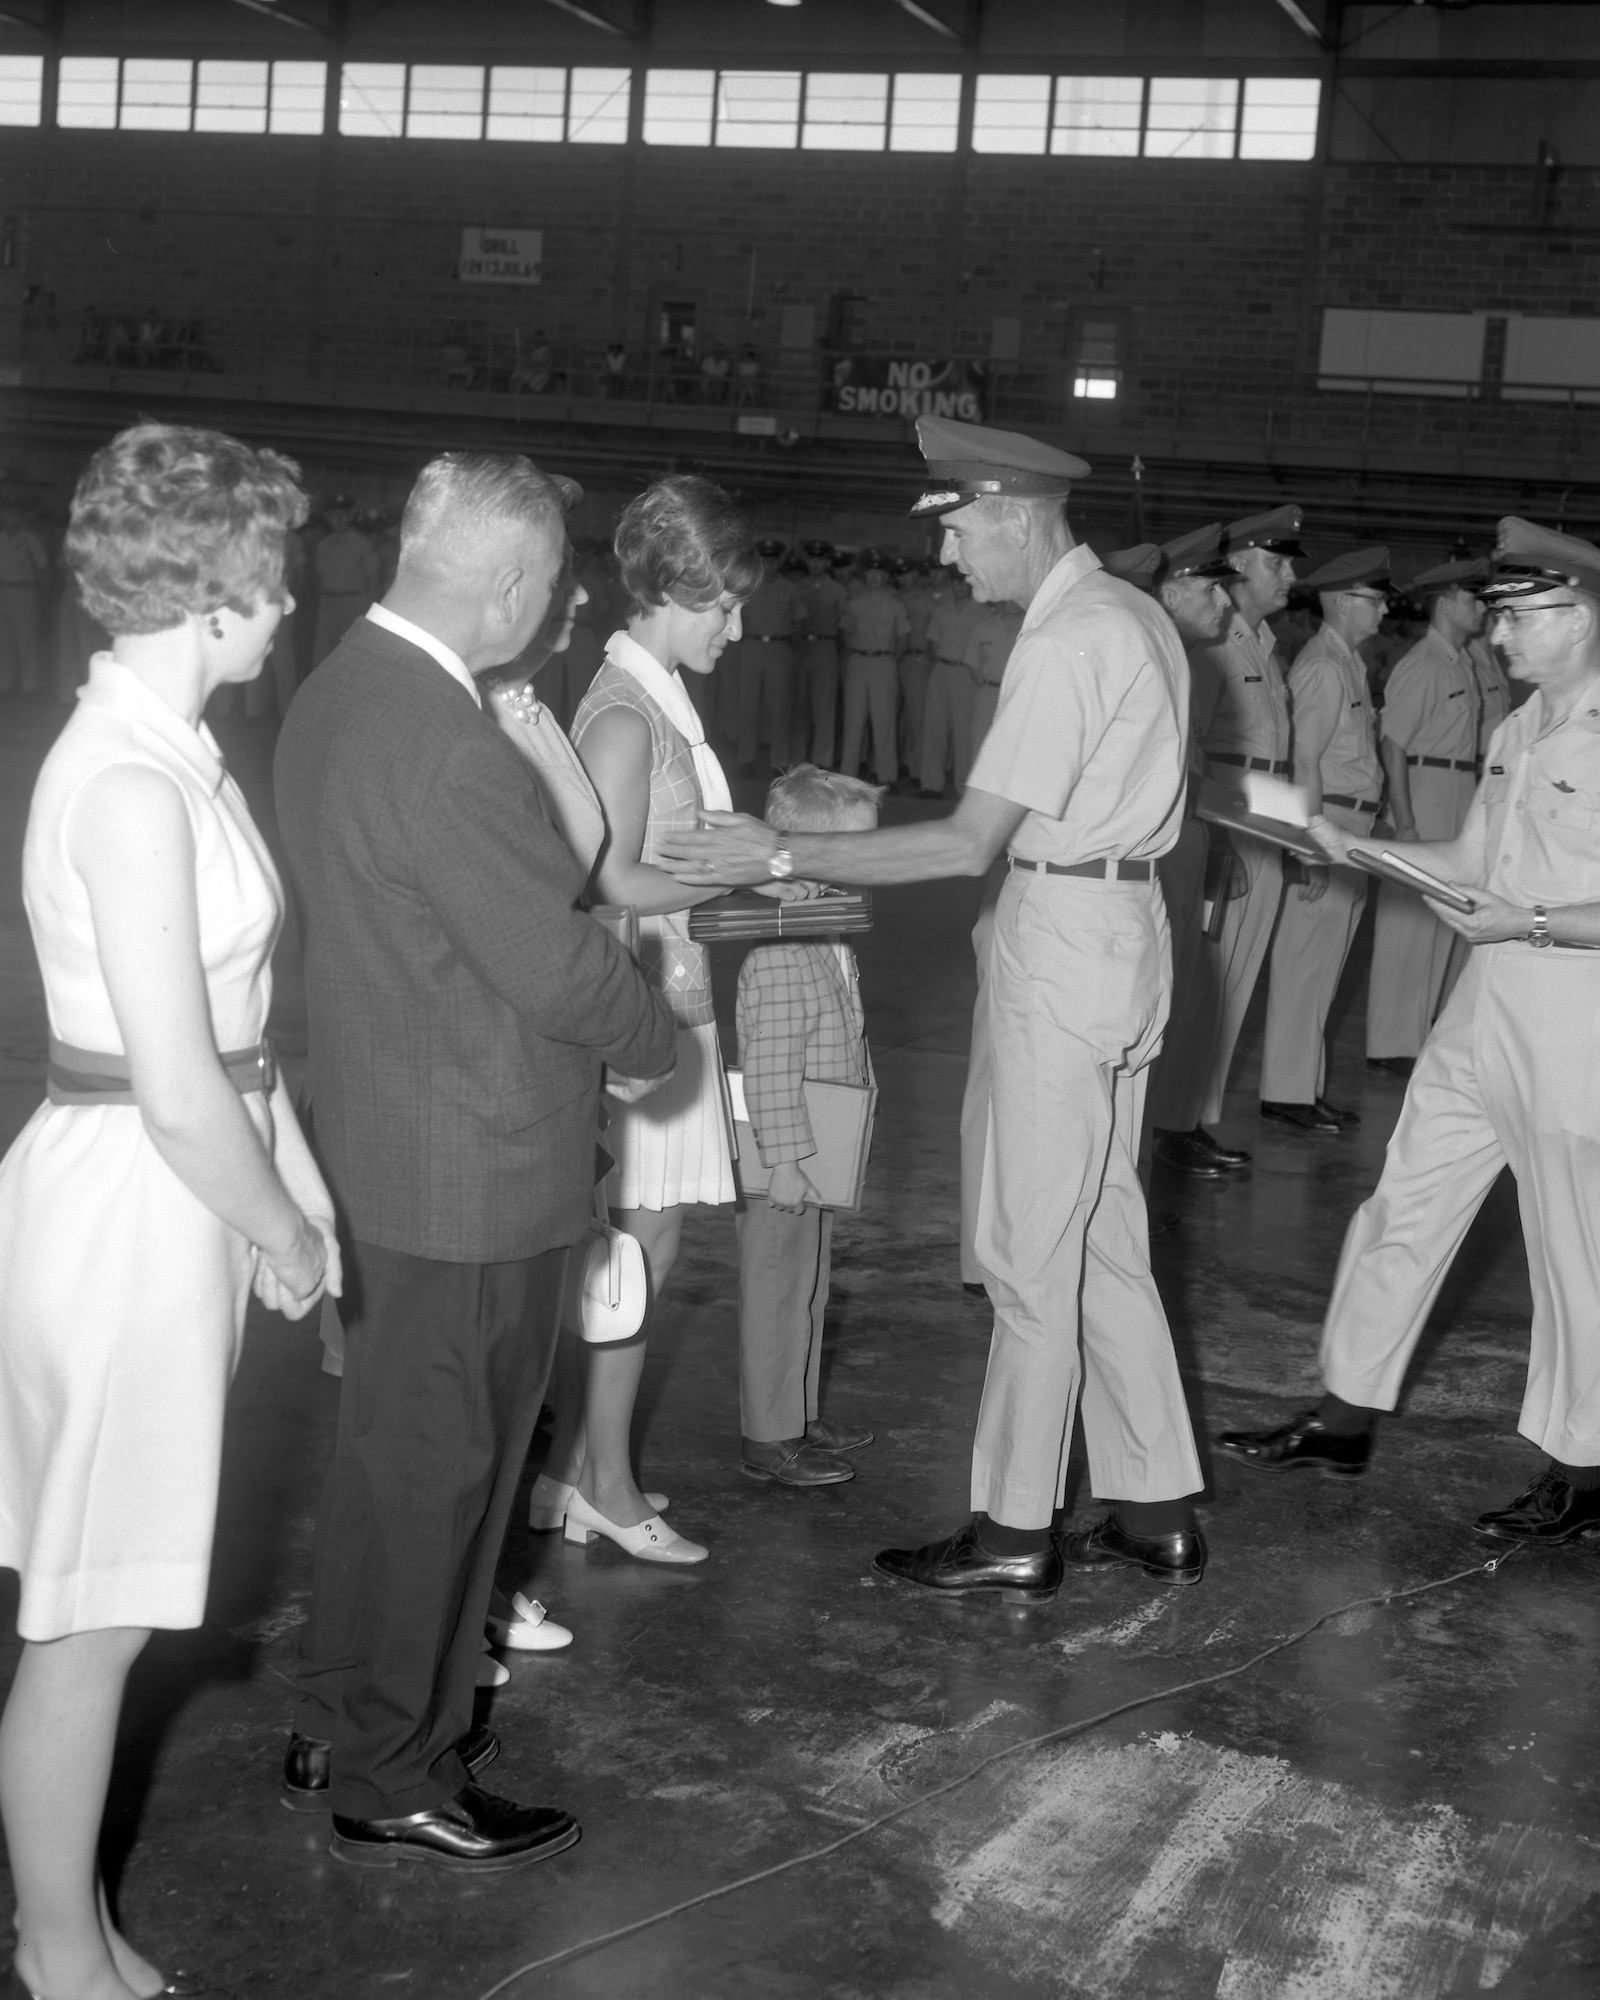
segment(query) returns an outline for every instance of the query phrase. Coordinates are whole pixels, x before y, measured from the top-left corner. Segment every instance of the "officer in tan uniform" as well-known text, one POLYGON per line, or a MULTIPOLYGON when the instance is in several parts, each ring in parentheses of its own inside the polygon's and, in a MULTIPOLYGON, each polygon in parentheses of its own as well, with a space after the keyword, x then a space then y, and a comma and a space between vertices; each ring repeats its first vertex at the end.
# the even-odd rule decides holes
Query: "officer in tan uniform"
POLYGON ((43 543, 28 524, 26 513, 18 501, 10 497, 0 500, 0 692, 34 693, 47 681, 43 666, 43 587, 49 571, 49 560, 43 543))
MULTIPOLYGON (((1467 646, 1483 627, 1485 613, 1475 589, 1488 579, 1482 563, 1453 562, 1419 574, 1410 587, 1428 602, 1430 623, 1426 635, 1397 662, 1384 687, 1379 746, 1387 781, 1388 819, 1400 841, 1445 842, 1458 834, 1477 785, 1480 684, 1467 646)), ((1439 1009, 1455 935, 1411 891, 1386 882, 1378 890, 1367 1012, 1367 1065, 1408 1076, 1439 1009)))
POLYGON ((796 634, 796 714, 809 720, 812 761, 823 769, 832 769, 837 739, 839 665, 838 630, 847 592, 829 567, 834 551, 826 541, 813 539, 802 544, 808 577, 797 585, 803 610, 802 627, 796 634))
POLYGON ((973 756, 973 719, 978 687, 965 663, 967 646, 984 608, 974 603, 964 576, 941 569, 932 589, 933 607, 928 621, 927 640, 931 663, 923 732, 919 795, 924 798, 943 797, 947 767, 952 771, 957 794, 965 787, 973 756))
POLYGON ((935 602, 923 564, 919 560, 901 559, 894 567, 894 581, 909 620, 909 634, 898 664, 900 689, 900 720, 903 768, 913 776, 920 768, 922 739, 931 668, 928 629, 935 602))
MULTIPOLYGON (((1600 1533, 1600 1241, 1593 1208, 1600 1179, 1600 742, 1600 548, 1509 516, 1500 523, 1496 573, 1487 587, 1491 635, 1533 697, 1497 728, 1482 783, 1455 840, 1399 848, 1400 853, 1475 897, 1470 913, 1431 906, 1471 947, 1469 966, 1418 1058, 1376 1191, 1351 1220, 1322 1337, 1323 1404, 1275 1429, 1225 1433, 1223 1450, 1266 1471, 1308 1468, 1354 1477, 1366 1470, 1377 1414, 1395 1407, 1407 1367, 1449 1267, 1486 1195, 1507 1164, 1516 1176, 1533 1297, 1529 1369, 1518 1429, 1550 1460, 1511 1504, 1479 1516, 1477 1530, 1498 1540, 1559 1545, 1600 1533)), ((1345 832, 1313 829, 1336 860, 1352 845, 1345 832)))
MULTIPOLYGON (((1238 578, 1229 586, 1235 613, 1218 643, 1189 649, 1193 682, 1191 727, 1205 774, 1232 779, 1245 769, 1291 777, 1289 706, 1285 673, 1269 618, 1284 609, 1294 582, 1294 560, 1300 556, 1301 508, 1293 503, 1231 523, 1224 531, 1222 549, 1238 578)), ((1186 1045, 1183 1063, 1205 1077, 1197 1136, 1219 1121, 1235 1048, 1267 953, 1284 891, 1280 850, 1242 835, 1231 837, 1232 868, 1218 846, 1219 891, 1225 902, 1214 950, 1219 1003, 1211 1040, 1186 1045)), ((1179 1018, 1173 1032, 1186 1039, 1191 1029, 1179 1018)))
POLYGON ((353 524, 353 505, 345 495, 335 495, 325 506, 327 529, 314 548, 312 562, 319 587, 312 664, 317 666, 376 599, 381 579, 381 560, 371 539, 353 524))
POLYGON ((777 836, 760 822, 711 814, 712 830, 668 835, 661 851, 685 881, 749 882, 794 874, 868 885, 983 874, 1003 851, 1011 863, 998 901, 985 991, 992 1077, 977 1243, 996 1317, 971 1471, 973 1518, 953 1535, 919 1548, 885 1550, 875 1559, 879 1572, 940 1591, 1000 1590, 1027 1599, 1052 1595, 1066 1562, 1094 1570, 1129 1564, 1170 1582, 1198 1581, 1206 1553, 1190 1504, 1202 1481, 1167 1322, 1150 1272, 1145 1207, 1134 1161, 1147 1069, 1160 1040, 1169 988, 1168 932, 1154 865, 1175 841, 1183 810, 1188 664, 1170 619, 1072 538, 1063 504, 1083 462, 1022 436, 925 417, 917 424, 931 483, 914 512, 943 519, 945 556, 970 576, 977 599, 1027 607, 992 728, 953 815, 868 833, 777 836), (1113 1510, 1092 1527, 1052 1540, 1080 1387, 1092 1488, 1113 1510))
POLYGON ((737 756, 741 775, 754 776, 758 743, 767 741, 774 770, 786 770, 791 759, 791 717, 794 662, 793 636, 804 624, 805 608, 798 586, 779 570, 786 548, 778 538, 764 538, 755 544, 765 573, 742 608, 742 633, 737 652, 738 698, 737 756))
POLYGON ((976 688, 972 713, 973 753, 976 757, 996 715, 1005 670, 1022 623, 1022 611, 1010 602, 985 606, 968 639, 964 662, 976 688))
POLYGON ((847 775, 858 775, 869 717, 876 779, 880 784, 893 785, 899 775, 896 724, 899 656, 910 638, 910 623, 899 594, 888 587, 888 559, 876 549, 865 549, 858 560, 863 587, 849 594, 841 614, 840 629, 844 660, 844 713, 840 768, 847 775))
MULTIPOLYGON (((1297 657, 1289 675, 1295 782, 1305 789, 1313 815, 1326 812, 1333 824, 1353 834, 1368 834, 1380 810, 1384 784, 1365 665, 1357 648, 1379 628, 1387 606, 1390 563, 1387 547, 1370 547, 1336 557, 1304 581, 1321 598, 1322 626, 1297 657)), ((1260 1092, 1262 1116, 1308 1131, 1329 1133, 1360 1122, 1356 1114, 1331 1106, 1324 1096, 1327 1020, 1366 896, 1367 876, 1350 867, 1326 869, 1311 863, 1285 895, 1273 944, 1260 1092)))

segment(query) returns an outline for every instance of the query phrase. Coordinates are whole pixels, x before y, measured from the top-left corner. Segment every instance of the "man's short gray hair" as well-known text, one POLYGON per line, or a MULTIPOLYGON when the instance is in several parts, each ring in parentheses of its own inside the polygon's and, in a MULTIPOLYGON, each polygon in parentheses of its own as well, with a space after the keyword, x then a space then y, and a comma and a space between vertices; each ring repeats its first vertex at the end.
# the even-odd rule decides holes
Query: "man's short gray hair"
POLYGON ((419 474, 406 503, 400 527, 400 563, 475 563, 513 526, 542 527, 564 535, 564 507, 561 489, 524 455, 477 452, 447 452, 431 460, 419 474))

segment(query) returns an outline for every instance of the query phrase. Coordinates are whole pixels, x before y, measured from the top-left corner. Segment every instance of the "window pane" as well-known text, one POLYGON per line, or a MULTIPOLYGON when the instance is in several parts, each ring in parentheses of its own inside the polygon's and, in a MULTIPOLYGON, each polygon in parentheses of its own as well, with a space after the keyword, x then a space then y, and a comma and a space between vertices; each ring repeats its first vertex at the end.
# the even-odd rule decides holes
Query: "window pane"
POLYGON ((565 68, 498 66, 490 70, 488 115, 485 136, 492 140, 560 143, 565 133, 567 76, 565 68))
POLYGON ((576 68, 572 70, 566 136, 569 142, 621 144, 626 142, 629 116, 631 73, 628 69, 600 68, 576 68))
POLYGON ((1046 149, 1046 130, 1049 114, 1050 78, 1046 76, 981 76, 977 78, 973 132, 973 151, 981 153, 1042 154, 1046 149))
POLYGON ((654 145, 705 146, 711 145, 717 74, 712 70, 649 70, 646 75, 643 133, 644 142, 654 145))
POLYGON ((1075 373, 1073 381, 1073 394, 1075 398, 1090 400, 1114 400, 1118 393, 1119 380, 1116 371, 1084 367, 1080 367, 1075 373))
POLYGON ((269 129, 273 134, 320 134, 324 131, 327 67, 323 62, 276 61, 272 64, 269 129))
POLYGON ((483 135, 484 70, 478 67, 427 65, 412 65, 406 117, 406 136, 413 138, 478 140, 483 135))
POLYGON ((813 74, 806 79, 803 147, 883 151, 887 108, 888 76, 875 74, 813 74))
POLYGON ((116 125, 118 93, 118 59, 114 57, 85 57, 63 56, 59 63, 57 121, 63 127, 110 128, 116 125))
POLYGON ((1144 148, 1146 157, 1233 158, 1238 95, 1237 79, 1151 78, 1144 148))
POLYGON ((0 59, 0 125, 37 126, 41 121, 43 58, 35 55, 2 55, 0 59))
POLYGON ((199 63, 195 99, 194 127, 197 131, 262 133, 267 129, 268 65, 264 62, 203 60, 199 63))
POLYGON ((1241 159, 1311 159, 1315 153, 1320 87, 1317 79, 1249 78, 1245 82, 1239 153, 1241 159))
POLYGON ((405 65, 384 63, 346 63, 341 74, 339 129, 342 135, 385 138, 402 136, 405 88, 405 65))
POLYGON ((904 151, 954 152, 958 141, 961 77, 949 74, 900 73, 895 76, 889 150, 904 151))
POLYGON ((1050 151, 1055 154, 1134 156, 1138 156, 1144 81, 1136 77, 1057 77, 1050 151))
POLYGON ((717 146, 791 148, 796 145, 801 81, 799 72, 722 72, 719 82, 716 140, 717 146))
POLYGON ((124 61, 119 124, 126 129, 189 130, 191 122, 192 62, 182 59, 129 58, 124 61))

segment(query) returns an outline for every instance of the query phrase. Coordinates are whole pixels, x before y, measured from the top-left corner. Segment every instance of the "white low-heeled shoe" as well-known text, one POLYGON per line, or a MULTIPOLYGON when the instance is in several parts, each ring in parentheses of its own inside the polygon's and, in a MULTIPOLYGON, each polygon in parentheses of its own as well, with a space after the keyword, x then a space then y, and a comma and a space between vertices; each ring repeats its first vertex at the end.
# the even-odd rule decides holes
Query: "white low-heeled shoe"
POLYGON ((495 1600, 491 1598, 491 1611, 485 1625, 490 1638, 496 1646, 515 1651, 552 1651, 564 1648, 572 1643, 573 1635, 569 1629, 551 1619, 542 1604, 516 1592, 510 1600, 510 1616, 503 1615, 494 1610, 495 1600))
MULTIPOLYGON (((554 1532, 563 1526, 569 1500, 575 1489, 573 1485, 539 1474, 530 1493, 529 1512, 529 1528, 536 1532, 554 1532)), ((667 1495, 646 1491, 644 1498, 656 1513, 664 1513, 671 1504, 667 1495)))
POLYGON ((665 1564, 688 1565, 706 1560, 710 1550, 676 1533, 656 1513, 633 1527, 620 1527, 602 1515, 575 1490, 568 1501, 564 1533, 568 1543, 585 1544, 597 1535, 604 1535, 630 1555, 641 1560, 665 1564))
POLYGON ((476 1686, 482 1689, 492 1689, 503 1685, 511 1679, 509 1669, 499 1662, 486 1648, 477 1665, 476 1686))

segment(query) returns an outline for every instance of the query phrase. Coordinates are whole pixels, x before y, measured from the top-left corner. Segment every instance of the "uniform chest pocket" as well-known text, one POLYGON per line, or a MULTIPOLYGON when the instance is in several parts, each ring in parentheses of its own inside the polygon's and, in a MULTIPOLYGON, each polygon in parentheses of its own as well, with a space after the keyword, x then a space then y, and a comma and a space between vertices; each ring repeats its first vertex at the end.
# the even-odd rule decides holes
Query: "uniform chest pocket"
POLYGON ((1535 809, 1540 815, 1559 825, 1584 830, 1593 830, 1600 825, 1600 802, 1585 794, 1564 796, 1556 792, 1547 792, 1538 799, 1535 809))

